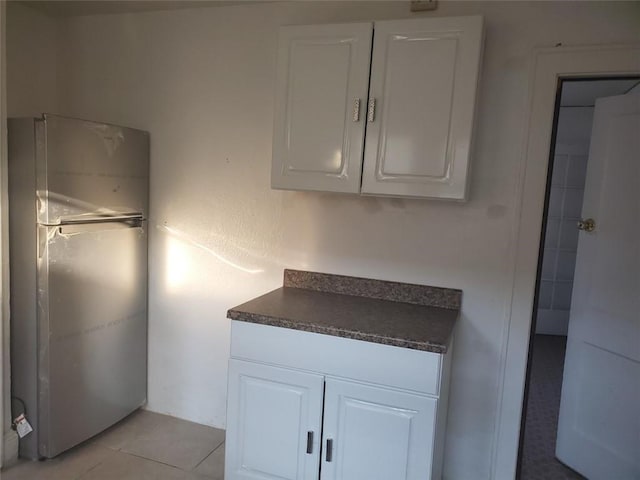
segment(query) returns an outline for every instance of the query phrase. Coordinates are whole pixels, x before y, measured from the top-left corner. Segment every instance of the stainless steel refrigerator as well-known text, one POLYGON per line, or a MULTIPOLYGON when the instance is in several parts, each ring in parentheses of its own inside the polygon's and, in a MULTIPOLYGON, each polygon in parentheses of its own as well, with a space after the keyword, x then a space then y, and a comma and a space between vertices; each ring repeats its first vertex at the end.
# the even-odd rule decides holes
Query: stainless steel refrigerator
POLYGON ((20 441, 20 455, 29 458, 53 457, 106 429, 145 403, 147 388, 147 228, 149 177, 149 134, 140 130, 50 115, 34 119, 9 119, 8 126, 9 167, 9 197, 12 407, 16 413, 26 408, 26 417, 35 430, 20 441))

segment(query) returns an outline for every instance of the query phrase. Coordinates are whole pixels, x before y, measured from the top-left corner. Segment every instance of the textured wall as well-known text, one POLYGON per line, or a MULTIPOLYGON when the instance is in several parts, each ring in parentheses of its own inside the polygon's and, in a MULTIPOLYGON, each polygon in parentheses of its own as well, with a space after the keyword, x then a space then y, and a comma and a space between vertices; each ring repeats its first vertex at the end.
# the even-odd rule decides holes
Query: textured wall
POLYGON ((7 2, 7 113, 9 117, 37 116, 45 112, 53 112, 58 109, 57 82, 57 59, 58 45, 57 41, 58 21, 34 9, 15 2, 7 2))
POLYGON ((520 198, 516 183, 520 175, 530 54, 535 46, 638 42, 639 5, 631 3, 440 2, 436 15, 485 14, 487 33, 479 99, 470 198, 468 204, 275 191, 269 189, 276 42, 278 25, 410 17, 407 2, 320 2, 258 4, 139 14, 81 17, 60 21, 58 96, 62 113, 145 128, 152 133, 150 268, 150 352, 149 409, 221 427, 225 421, 226 365, 229 349, 229 323, 225 317, 225 309, 278 286, 285 267, 461 288, 464 292, 462 317, 456 333, 446 463, 447 478, 491 478, 494 434, 514 266, 515 207, 520 198))

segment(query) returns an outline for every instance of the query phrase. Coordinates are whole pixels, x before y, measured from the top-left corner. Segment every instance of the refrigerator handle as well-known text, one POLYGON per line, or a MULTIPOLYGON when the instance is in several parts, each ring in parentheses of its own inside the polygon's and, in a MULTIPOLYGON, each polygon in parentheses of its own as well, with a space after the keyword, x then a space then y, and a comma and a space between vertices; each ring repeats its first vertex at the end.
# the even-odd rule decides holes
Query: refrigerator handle
POLYGON ((144 220, 144 216, 140 213, 129 213, 131 214, 126 214, 110 216, 104 216, 81 218, 75 218, 61 221, 59 225, 71 225, 95 223, 131 222, 140 222, 144 220))
POLYGON ((137 218, 130 218, 117 220, 115 219, 108 221, 81 223, 62 224, 55 227, 59 234, 64 235, 70 235, 108 230, 142 228, 145 220, 139 217, 137 218))

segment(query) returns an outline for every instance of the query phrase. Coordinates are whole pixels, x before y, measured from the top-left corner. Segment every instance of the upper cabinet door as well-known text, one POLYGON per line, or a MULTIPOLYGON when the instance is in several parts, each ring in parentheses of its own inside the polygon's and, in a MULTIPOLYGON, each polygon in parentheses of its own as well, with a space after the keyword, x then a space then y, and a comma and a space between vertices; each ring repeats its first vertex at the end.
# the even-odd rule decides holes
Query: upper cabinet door
POLYGON ((277 87, 275 107, 272 173, 272 187, 281 189, 310 190, 359 193, 360 187, 372 30, 372 23, 285 27, 280 31, 277 73, 277 87))
POLYGON ((370 86, 370 104, 375 103, 375 109, 369 112, 362 183, 362 194, 425 197, 465 200, 476 92, 482 45, 482 17, 452 17, 376 22, 370 86))

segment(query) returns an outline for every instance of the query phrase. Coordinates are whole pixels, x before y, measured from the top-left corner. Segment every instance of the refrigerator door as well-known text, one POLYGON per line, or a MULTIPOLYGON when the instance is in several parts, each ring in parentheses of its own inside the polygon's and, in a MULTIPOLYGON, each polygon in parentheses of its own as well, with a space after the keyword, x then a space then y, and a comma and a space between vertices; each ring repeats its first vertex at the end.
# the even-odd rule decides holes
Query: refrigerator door
POLYGON ((42 224, 58 224, 67 220, 136 213, 148 218, 149 137, 147 132, 123 127, 50 115, 46 114, 36 125, 36 176, 38 209, 38 222, 42 224))
POLYGON ((146 221, 138 219, 111 222, 38 227, 38 392, 38 449, 41 456, 52 457, 97 434, 132 412, 146 401, 147 335, 147 238, 146 221))

